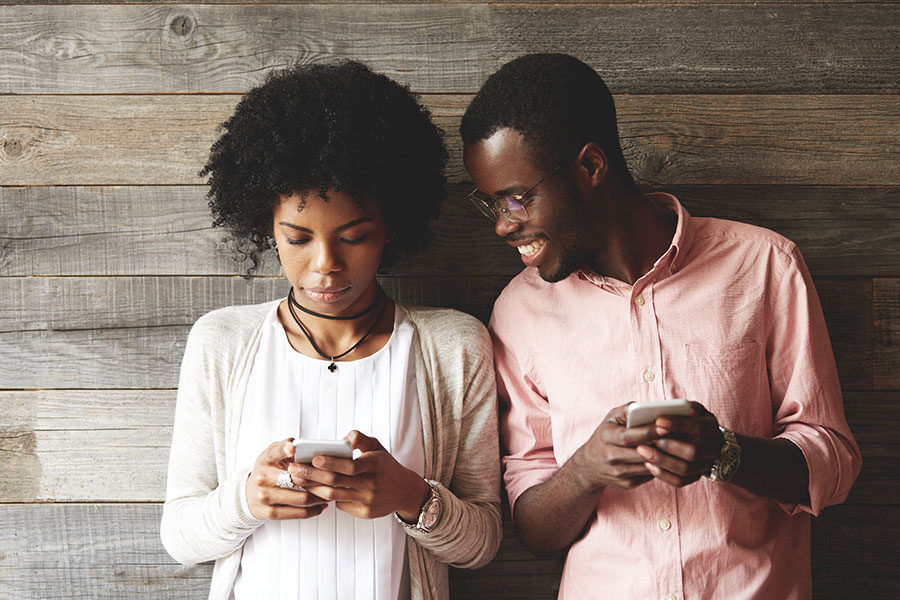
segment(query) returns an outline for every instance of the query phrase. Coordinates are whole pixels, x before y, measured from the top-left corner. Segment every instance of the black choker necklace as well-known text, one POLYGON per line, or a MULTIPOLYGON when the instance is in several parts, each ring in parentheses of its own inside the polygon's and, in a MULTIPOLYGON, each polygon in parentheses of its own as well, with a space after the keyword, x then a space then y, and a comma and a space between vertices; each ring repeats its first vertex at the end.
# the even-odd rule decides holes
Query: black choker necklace
POLYGON ((336 316, 319 313, 306 308, 297 302, 293 295, 293 287, 289 290, 288 299, 289 303, 303 312, 312 316, 332 320, 354 320, 362 317, 371 312, 381 299, 381 291, 379 287, 379 292, 371 304, 361 312, 354 315, 346 316, 336 316))
MULTIPOLYGON (((375 302, 363 313, 360 316, 370 312, 377 302, 383 299, 382 305, 377 317, 369 328, 361 338, 347 350, 342 353, 332 356, 327 355, 320 350, 313 340, 313 338, 294 311, 293 306, 291 289, 288 298, 288 308, 291 315, 317 354, 323 358, 331 361, 327 368, 332 373, 338 369, 335 361, 349 354, 357 348, 372 332, 380 321, 386 308, 387 302, 387 296, 382 293, 379 287, 379 293, 375 302)), ((328 318, 336 318, 334 317, 325 317, 328 318)))

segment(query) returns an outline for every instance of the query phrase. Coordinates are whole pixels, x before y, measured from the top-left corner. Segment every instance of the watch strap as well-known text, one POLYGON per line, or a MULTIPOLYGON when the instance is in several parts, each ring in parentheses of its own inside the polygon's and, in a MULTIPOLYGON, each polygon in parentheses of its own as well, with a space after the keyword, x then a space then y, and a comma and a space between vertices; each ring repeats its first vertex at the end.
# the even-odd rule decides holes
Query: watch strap
POLYGON ((707 476, 712 481, 723 483, 730 481, 737 471, 740 465, 741 455, 741 449, 734 432, 720 426, 720 429, 723 435, 723 445, 718 456, 713 463, 707 476))
POLYGON ((440 521, 443 511, 443 499, 436 481, 425 479, 425 481, 429 486, 429 493, 424 502, 421 509, 416 522, 412 523, 405 521, 399 514, 395 513, 396 520, 406 529, 416 531, 423 533, 430 533, 437 525, 440 521))

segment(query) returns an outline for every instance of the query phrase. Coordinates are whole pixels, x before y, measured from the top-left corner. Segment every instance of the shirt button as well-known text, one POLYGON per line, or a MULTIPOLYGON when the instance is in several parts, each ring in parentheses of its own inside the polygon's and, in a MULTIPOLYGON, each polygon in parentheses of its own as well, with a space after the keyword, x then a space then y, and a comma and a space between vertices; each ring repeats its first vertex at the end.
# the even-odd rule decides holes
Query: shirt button
POLYGON ((634 301, 636 305, 640 307, 644 305, 646 303, 641 295, 638 295, 635 299, 634 301))
POLYGON ((677 598, 675 594, 670 593, 665 596, 665 600, 677 600, 677 598))
POLYGON ((652 382, 655 378, 655 374, 649 369, 644 372, 643 377, 647 382, 652 382))
POLYGON ((674 262, 672 262, 671 265, 670 269, 672 273, 676 272, 677 268, 677 264, 674 262))
POLYGON ((671 527, 671 522, 667 519, 664 519, 660 520, 658 525, 662 531, 668 531, 671 527))

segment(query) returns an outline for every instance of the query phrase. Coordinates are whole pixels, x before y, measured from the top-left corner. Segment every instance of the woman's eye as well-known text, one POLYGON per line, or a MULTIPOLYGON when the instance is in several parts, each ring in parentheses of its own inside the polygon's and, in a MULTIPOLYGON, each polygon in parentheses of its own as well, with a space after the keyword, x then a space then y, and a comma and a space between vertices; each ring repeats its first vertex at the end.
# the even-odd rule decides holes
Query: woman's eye
POLYGON ((341 238, 342 242, 353 245, 361 243, 366 240, 367 236, 365 234, 358 237, 352 238, 341 238))
POLYGON ((287 238, 287 240, 288 244, 293 245, 302 245, 308 242, 309 240, 308 238, 296 239, 291 238, 287 238))

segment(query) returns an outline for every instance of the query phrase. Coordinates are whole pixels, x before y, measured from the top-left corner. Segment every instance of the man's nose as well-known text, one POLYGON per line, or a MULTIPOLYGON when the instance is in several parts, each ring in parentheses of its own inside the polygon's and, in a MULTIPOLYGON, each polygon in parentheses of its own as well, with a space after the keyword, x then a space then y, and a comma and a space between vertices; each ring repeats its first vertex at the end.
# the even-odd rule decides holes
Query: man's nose
POLYGON ((511 233, 516 231, 521 228, 521 224, 512 221, 501 215, 498 215, 495 222, 495 231, 498 236, 504 237, 511 233))

